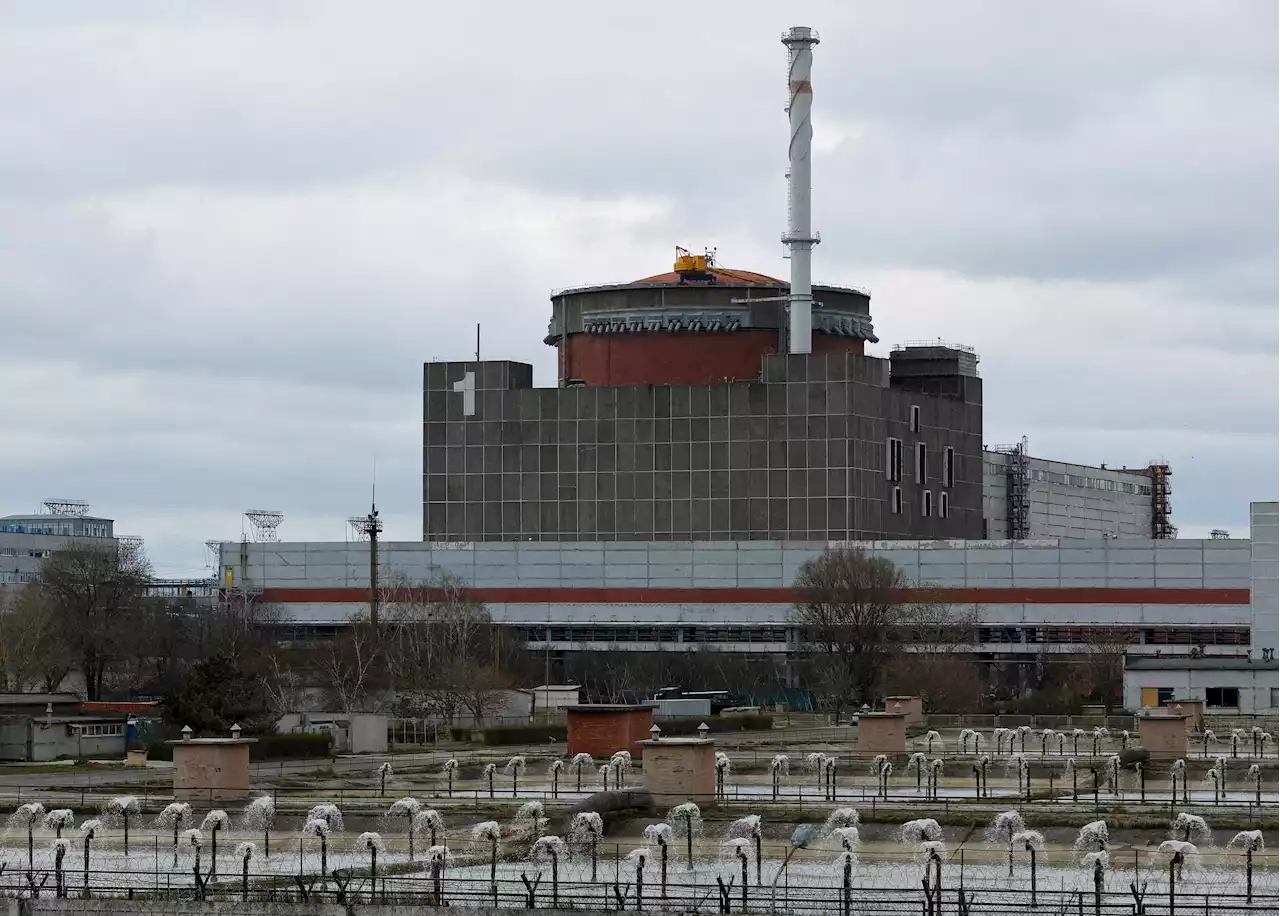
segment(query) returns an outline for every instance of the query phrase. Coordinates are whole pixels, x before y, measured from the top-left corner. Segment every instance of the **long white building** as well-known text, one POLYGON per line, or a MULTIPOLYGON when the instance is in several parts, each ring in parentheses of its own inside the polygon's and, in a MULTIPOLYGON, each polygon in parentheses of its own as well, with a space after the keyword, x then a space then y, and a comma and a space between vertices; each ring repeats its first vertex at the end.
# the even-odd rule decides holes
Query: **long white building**
MULTIPOLYGON (((894 562, 928 599, 980 610, 982 622, 975 651, 1013 660, 1047 652, 1071 652, 1102 639, 1127 642, 1134 654, 1182 653, 1198 647, 1207 655, 1244 655, 1276 644, 1275 599, 1253 601, 1255 587, 1275 593, 1275 548, 1259 553, 1249 540, 1162 540, 1061 538, 1020 541, 882 541, 859 545, 894 562)), ((756 654, 789 653, 797 640, 788 620, 793 598, 791 587, 800 565, 832 545, 821 543, 739 541, 690 543, 497 542, 470 544, 395 542, 379 545, 380 577, 425 584, 448 575, 464 582, 498 621, 523 629, 528 642, 562 651, 621 647, 649 651, 703 646, 756 654)), ((219 549, 224 585, 280 607, 290 625, 304 632, 329 632, 368 607, 369 548, 367 543, 226 543, 219 549)), ((1270 517, 1256 505, 1253 515, 1255 527, 1270 517)))

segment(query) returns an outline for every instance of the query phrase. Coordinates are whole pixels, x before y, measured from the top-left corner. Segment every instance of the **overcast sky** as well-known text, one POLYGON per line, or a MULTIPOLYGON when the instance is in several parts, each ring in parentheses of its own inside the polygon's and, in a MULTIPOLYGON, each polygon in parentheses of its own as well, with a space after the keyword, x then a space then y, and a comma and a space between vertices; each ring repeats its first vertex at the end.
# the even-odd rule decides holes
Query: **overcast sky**
POLYGON ((1186 537, 1220 526, 1247 536, 1249 500, 1277 498, 1277 5, 1268 1, 1020 2, 642 3, 232 2, 27 2, 0 7, 0 513, 34 510, 46 496, 85 498, 123 533, 143 536, 161 573, 194 576, 206 570, 205 539, 238 539, 245 507, 283 510, 283 539, 343 540, 347 516, 367 510, 376 459, 379 503, 392 539, 421 538, 421 363, 469 357, 481 322, 484 356, 533 362, 539 385, 554 382, 552 351, 543 345, 551 288, 634 279, 670 268, 674 245, 718 246, 721 264, 783 276, 786 144, 784 27, 806 23, 821 31, 814 66, 816 281, 868 287, 882 355, 895 342, 939 337, 977 347, 985 383, 987 443, 1029 438, 1033 455, 1118 466, 1164 457, 1174 466, 1174 519, 1186 537))

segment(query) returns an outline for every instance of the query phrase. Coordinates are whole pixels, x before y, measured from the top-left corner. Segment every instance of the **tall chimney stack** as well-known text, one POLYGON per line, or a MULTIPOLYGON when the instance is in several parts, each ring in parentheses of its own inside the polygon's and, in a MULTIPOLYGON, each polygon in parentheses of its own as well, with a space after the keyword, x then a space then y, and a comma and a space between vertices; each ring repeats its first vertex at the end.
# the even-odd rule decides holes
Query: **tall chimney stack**
POLYGON ((812 353, 812 305, 811 251, 820 239, 811 227, 811 204, 812 90, 811 86, 812 48, 820 42, 816 29, 797 25, 782 35, 782 43, 788 48, 789 66, 789 100, 786 110, 789 116, 790 134, 788 182, 788 227, 781 239, 790 252, 789 331, 789 351, 794 354, 812 353))

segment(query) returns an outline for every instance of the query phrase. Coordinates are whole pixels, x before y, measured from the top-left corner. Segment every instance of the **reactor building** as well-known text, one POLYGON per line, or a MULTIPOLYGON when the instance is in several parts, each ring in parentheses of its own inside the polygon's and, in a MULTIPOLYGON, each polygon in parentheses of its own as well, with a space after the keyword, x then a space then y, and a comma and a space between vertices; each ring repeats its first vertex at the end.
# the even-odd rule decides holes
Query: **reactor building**
POLYGON ((819 238, 810 225, 812 58, 817 32, 798 26, 783 34, 789 60, 789 221, 782 238, 790 258, 790 281, 718 266, 713 251, 698 256, 678 248, 672 271, 628 283, 565 290, 554 295, 547 343, 557 349, 558 387, 535 390, 529 364, 503 361, 428 362, 424 372, 423 536, 425 541, 600 541, 869 540, 899 538, 978 538, 983 536, 982 390, 972 349, 933 344, 895 349, 888 360, 865 355, 864 344, 875 338, 868 294, 856 289, 811 285, 811 253, 819 238))

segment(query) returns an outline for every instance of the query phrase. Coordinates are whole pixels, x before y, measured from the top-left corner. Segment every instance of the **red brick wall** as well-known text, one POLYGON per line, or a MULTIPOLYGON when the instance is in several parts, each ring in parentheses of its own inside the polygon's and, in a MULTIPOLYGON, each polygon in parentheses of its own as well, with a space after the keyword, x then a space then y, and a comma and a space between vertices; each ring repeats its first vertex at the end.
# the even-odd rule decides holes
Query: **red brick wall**
POLYGON ((605 761, 614 753, 621 750, 628 750, 633 757, 640 758, 643 748, 637 742, 651 738, 649 731, 653 723, 653 709, 589 712, 571 710, 567 711, 568 754, 586 753, 600 761, 605 761))
POLYGON ((639 742, 651 739, 652 735, 650 731, 653 725, 654 714, 651 708, 631 712, 630 719, 630 745, 629 749, 633 756, 639 758, 643 751, 643 746, 639 742))
MULTIPOLYGON (((759 378, 762 357, 777 352, 777 333, 763 330, 744 330, 733 332, 659 332, 616 334, 573 334, 569 338, 567 377, 582 380, 587 386, 635 386, 649 384, 714 384, 726 381, 750 381, 759 378)), ((863 353, 862 340, 818 334, 814 336, 813 348, 816 353, 845 352, 863 353)))

